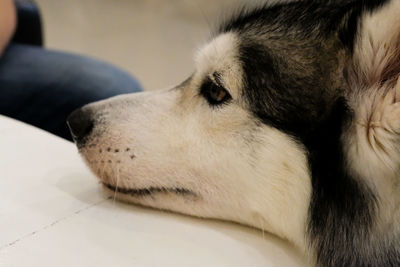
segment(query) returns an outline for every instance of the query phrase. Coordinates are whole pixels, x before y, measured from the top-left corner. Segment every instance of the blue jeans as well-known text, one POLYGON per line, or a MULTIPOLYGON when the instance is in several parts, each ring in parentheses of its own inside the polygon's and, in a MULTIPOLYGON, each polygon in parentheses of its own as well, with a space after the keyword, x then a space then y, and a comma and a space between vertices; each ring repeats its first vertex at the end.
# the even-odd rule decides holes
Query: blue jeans
POLYGON ((27 45, 11 44, 0 59, 0 114, 14 118, 41 128, 66 139, 72 140, 66 124, 66 118, 73 110, 88 103, 107 98, 112 96, 140 91, 140 84, 128 74, 104 62, 77 55, 51 51, 27 45))

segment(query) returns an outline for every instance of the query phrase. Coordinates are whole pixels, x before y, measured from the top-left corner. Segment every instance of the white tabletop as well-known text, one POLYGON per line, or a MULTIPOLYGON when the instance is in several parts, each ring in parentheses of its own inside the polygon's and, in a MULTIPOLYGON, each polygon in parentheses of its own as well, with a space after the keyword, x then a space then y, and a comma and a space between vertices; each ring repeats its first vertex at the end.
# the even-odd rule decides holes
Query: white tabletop
POLYGON ((137 207, 113 201, 104 193, 94 177, 83 164, 73 144, 28 125, 0 116, 0 266, 15 267, 33 266, 44 267, 61 267, 144 266, 175 266, 227 266, 231 267, 270 266, 306 266, 304 258, 286 242, 268 234, 264 235, 259 231, 230 223, 199 219, 137 207))

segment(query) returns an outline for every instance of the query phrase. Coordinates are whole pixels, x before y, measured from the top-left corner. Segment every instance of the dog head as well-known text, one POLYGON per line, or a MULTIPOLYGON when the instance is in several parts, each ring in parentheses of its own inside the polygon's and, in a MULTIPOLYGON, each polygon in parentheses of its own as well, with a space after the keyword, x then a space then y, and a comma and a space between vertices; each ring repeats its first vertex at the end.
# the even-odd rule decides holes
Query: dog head
MULTIPOLYGON (((352 122, 351 95, 355 87, 368 80, 368 66, 374 68, 372 57, 361 43, 365 35, 358 27, 360 19, 370 19, 369 14, 383 3, 340 1, 335 4, 306 1, 264 7, 240 14, 233 19, 223 24, 212 40, 198 52, 195 58, 196 71, 185 81, 176 87, 163 90, 120 96, 87 105, 70 115, 69 124, 80 153, 87 164, 104 186, 122 200, 151 207, 202 217, 233 221, 264 229, 290 240, 300 247, 308 247, 307 230, 317 244, 316 254, 323 250, 319 235, 336 239, 334 218, 343 218, 343 224, 355 220, 366 210, 365 221, 370 220, 369 191, 363 191, 352 178, 348 178, 345 152, 342 147, 343 132, 352 122), (345 188, 343 197, 338 196, 340 189, 339 184, 345 188), (341 205, 358 211, 339 210, 341 205), (324 223, 325 218, 333 223, 324 223)), ((356 232, 355 227, 340 233, 356 232)))
POLYGON ((252 225, 278 233, 284 228, 297 231, 296 236, 305 231, 292 223, 304 220, 309 200, 310 183, 304 150, 301 144, 287 134, 261 120, 252 109, 258 91, 248 92, 249 75, 244 65, 239 33, 228 31, 219 35, 201 50, 196 57, 196 72, 179 86, 164 90, 119 96, 86 106, 72 114, 69 120, 81 154, 89 166, 105 187, 115 193, 118 198, 143 205, 197 216, 224 219, 252 225), (290 209, 294 202, 302 207, 292 212, 291 216, 284 227, 280 218, 283 210, 290 209))

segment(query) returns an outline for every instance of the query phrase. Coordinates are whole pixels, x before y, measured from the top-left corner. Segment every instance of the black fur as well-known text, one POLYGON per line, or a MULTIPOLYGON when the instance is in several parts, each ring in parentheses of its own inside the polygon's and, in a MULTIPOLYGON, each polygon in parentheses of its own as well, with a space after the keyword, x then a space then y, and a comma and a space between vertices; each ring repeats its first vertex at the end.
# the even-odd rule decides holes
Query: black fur
POLYGON ((109 189, 116 192, 124 194, 139 197, 137 196, 142 197, 156 194, 157 193, 171 193, 183 196, 196 196, 196 194, 189 190, 182 188, 177 188, 155 187, 143 188, 135 189, 119 187, 111 186, 113 185, 103 183, 104 186, 109 189))
POLYGON ((352 118, 352 112, 343 96, 348 87, 344 74, 346 70, 346 62, 350 60, 360 23, 360 18, 363 13, 379 9, 386 1, 354 1, 308 1, 265 6, 249 12, 245 10, 236 18, 223 24, 219 32, 237 32, 240 36, 240 59, 243 64, 245 79, 244 93, 255 116, 264 123, 284 131, 302 144, 307 149, 313 190, 309 209, 308 238, 313 249, 319 266, 400 266, 400 258, 394 247, 381 240, 374 241, 371 236, 371 230, 376 220, 376 195, 358 178, 348 172, 341 139, 352 118))

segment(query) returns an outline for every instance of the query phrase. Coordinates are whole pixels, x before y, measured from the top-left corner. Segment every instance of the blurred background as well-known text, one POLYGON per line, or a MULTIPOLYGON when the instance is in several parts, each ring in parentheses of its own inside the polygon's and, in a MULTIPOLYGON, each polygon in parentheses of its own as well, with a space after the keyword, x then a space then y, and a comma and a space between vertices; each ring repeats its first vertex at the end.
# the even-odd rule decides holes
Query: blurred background
POLYGON ((141 83, 145 90, 161 89, 179 83, 194 71, 193 56, 197 49, 208 40, 210 31, 223 17, 228 15, 242 3, 257 2, 253 0, 122 0, 36 0, 41 10, 44 28, 45 47, 49 48, 83 54, 108 61, 122 68, 135 76, 141 83))

